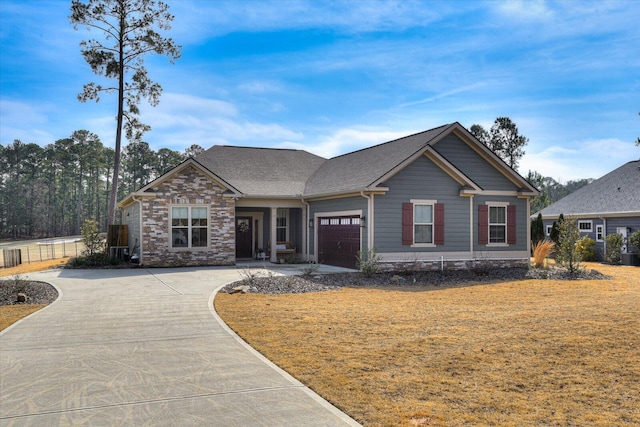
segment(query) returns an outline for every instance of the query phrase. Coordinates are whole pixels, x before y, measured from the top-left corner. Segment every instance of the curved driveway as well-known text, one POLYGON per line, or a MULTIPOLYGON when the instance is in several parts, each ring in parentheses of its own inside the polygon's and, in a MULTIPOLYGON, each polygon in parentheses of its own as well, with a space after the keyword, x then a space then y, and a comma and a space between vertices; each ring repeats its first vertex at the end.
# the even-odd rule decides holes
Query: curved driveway
POLYGON ((63 294, 56 302, 0 333, 0 425, 108 425, 325 426, 341 426, 358 424, 258 354, 229 330, 212 310, 213 292, 225 284, 239 278, 239 270, 232 268, 183 268, 177 269, 61 270, 30 274, 29 278, 53 283, 63 294))

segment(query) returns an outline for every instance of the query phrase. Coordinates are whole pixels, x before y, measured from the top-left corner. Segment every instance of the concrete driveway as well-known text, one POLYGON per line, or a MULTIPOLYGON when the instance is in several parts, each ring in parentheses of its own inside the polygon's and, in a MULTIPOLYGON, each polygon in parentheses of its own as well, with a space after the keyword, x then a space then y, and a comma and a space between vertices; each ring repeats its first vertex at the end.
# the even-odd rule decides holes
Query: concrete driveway
POLYGON ((235 335, 216 315, 212 307, 214 291, 241 276, 237 268, 185 268, 180 269, 61 270, 30 274, 29 278, 53 283, 62 292, 57 301, 34 315, 12 326, 0 334, 0 425, 106 425, 327 426, 359 425, 253 350, 235 335))

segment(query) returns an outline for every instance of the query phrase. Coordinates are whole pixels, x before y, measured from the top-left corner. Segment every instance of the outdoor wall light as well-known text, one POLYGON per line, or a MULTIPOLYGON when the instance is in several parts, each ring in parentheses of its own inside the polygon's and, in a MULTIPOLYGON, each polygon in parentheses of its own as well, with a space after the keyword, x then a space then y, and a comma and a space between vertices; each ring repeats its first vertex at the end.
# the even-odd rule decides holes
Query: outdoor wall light
POLYGON ((311 219, 309 221, 309 228, 313 228, 314 226, 314 221, 315 220, 311 219))

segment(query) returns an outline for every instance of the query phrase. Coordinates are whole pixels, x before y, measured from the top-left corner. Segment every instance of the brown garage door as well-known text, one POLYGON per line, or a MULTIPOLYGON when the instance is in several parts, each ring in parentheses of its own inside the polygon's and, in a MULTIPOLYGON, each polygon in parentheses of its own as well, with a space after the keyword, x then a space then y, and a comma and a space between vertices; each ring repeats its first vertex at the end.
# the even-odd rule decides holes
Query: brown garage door
POLYGON ((355 269, 357 253, 360 249, 360 216, 333 216, 319 218, 318 231, 318 262, 330 265, 338 266, 355 269))

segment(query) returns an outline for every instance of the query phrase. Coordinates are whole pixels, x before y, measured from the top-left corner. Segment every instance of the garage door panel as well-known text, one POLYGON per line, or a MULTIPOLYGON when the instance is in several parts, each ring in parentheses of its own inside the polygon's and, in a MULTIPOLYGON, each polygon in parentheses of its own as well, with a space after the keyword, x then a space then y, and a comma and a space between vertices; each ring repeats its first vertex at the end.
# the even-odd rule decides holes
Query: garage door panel
POLYGON ((360 220, 359 216, 322 217, 319 222, 318 239, 318 261, 325 264, 350 268, 356 268, 356 262, 357 254, 360 249, 360 220))

